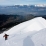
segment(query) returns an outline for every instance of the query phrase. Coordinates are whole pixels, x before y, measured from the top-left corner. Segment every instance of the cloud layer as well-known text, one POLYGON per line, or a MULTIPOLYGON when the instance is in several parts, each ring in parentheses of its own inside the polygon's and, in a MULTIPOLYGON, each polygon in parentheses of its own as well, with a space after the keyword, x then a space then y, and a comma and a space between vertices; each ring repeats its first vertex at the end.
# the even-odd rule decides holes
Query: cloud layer
POLYGON ((0 5, 9 5, 20 4, 46 4, 46 0, 0 0, 0 5))

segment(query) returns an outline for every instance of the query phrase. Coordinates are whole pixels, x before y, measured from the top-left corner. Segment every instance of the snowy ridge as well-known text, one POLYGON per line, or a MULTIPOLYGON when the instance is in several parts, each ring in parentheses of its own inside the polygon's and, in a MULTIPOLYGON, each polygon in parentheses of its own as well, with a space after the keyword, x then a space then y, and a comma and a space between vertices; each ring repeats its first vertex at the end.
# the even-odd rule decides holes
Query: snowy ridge
POLYGON ((36 4, 38 5, 34 5, 37 7, 46 7, 46 4, 36 4))
POLYGON ((11 34, 13 33, 17 33, 22 30, 22 31, 26 33, 27 32, 36 30, 34 31, 38 31, 44 28, 46 28, 45 24, 46 25, 45 19, 41 17, 36 17, 38 18, 35 18, 31 20, 24 22, 16 26, 15 26, 6 32, 7 33, 9 34, 9 31, 10 33, 11 31, 10 35, 11 34))
MULTIPOLYGON (((26 5, 21 4, 17 6, 24 6, 30 7, 29 6, 41 7, 46 7, 46 4, 41 4, 31 5, 27 4, 27 5, 26 5)), ((14 5, 16 6, 18 5, 14 5)))
POLYGON ((36 17, 38 18, 35 18, 31 20, 27 21, 17 25, 18 26, 15 26, 7 31, 1 34, 0 35, 0 46, 40 46, 45 45, 46 46, 45 42, 46 44, 46 39, 43 38, 46 38, 46 28, 45 30, 46 26, 46 20, 45 19, 41 17, 36 17), (10 34, 9 35, 8 40, 5 41, 3 37, 4 33, 10 34), (44 43, 42 42, 45 41, 44 43))

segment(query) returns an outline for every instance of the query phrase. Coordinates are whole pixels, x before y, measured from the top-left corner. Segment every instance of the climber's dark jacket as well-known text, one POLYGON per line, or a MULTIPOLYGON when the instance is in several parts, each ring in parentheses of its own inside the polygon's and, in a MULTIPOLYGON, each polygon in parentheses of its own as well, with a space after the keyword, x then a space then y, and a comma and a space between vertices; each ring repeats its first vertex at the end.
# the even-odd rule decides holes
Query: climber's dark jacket
POLYGON ((5 37, 5 40, 7 40, 9 35, 6 34, 2 37, 5 37))

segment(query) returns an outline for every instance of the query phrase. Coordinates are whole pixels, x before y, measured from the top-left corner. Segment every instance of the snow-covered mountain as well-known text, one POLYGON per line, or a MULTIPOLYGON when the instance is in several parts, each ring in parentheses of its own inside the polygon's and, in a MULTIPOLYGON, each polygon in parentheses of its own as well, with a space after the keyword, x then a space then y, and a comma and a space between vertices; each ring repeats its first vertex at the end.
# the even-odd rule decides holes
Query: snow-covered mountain
POLYGON ((25 15, 29 14, 38 15, 46 15, 46 5, 40 5, 42 4, 38 5, 21 5, 9 6, 0 6, 0 14, 12 14, 25 15))
POLYGON ((37 7, 46 7, 46 4, 36 4, 38 5, 34 5, 37 7))
POLYGON ((46 44, 46 28, 45 30, 46 26, 46 20, 45 19, 41 17, 36 17, 38 18, 35 18, 31 20, 24 22, 18 25, 13 27, 7 31, 2 33, 1 35, 0 33, 0 46, 46 46, 45 42, 46 44), (3 37, 3 35, 6 33, 9 35, 8 40, 5 41, 3 37))
POLYGON ((6 32, 9 34, 10 33, 8 32, 12 32, 10 34, 17 33, 19 32, 17 31, 21 32, 22 29, 23 32, 21 33, 25 33, 29 31, 35 31, 33 30, 38 31, 42 29, 46 28, 46 23, 45 19, 41 17, 36 17, 38 18, 35 18, 31 20, 24 22, 16 26, 15 26, 6 32))

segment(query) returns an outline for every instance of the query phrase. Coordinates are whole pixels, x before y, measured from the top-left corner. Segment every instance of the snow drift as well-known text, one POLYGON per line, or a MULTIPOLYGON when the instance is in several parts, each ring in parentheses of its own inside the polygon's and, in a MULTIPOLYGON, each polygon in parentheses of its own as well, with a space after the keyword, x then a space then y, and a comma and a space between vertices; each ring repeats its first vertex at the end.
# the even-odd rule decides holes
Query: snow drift
POLYGON ((45 42, 46 44, 46 39, 43 38, 46 38, 45 31, 46 33, 45 29, 46 31, 45 27, 46 29, 46 20, 45 19, 41 17, 36 17, 38 18, 35 18, 31 20, 24 22, 18 25, 13 27, 7 31, 1 34, 0 35, 0 46, 46 46, 46 45, 45 42), (9 36, 8 40, 5 41, 3 37, 4 33, 10 34, 9 35, 9 36), (43 31, 43 29, 44 29, 44 30, 43 31))

